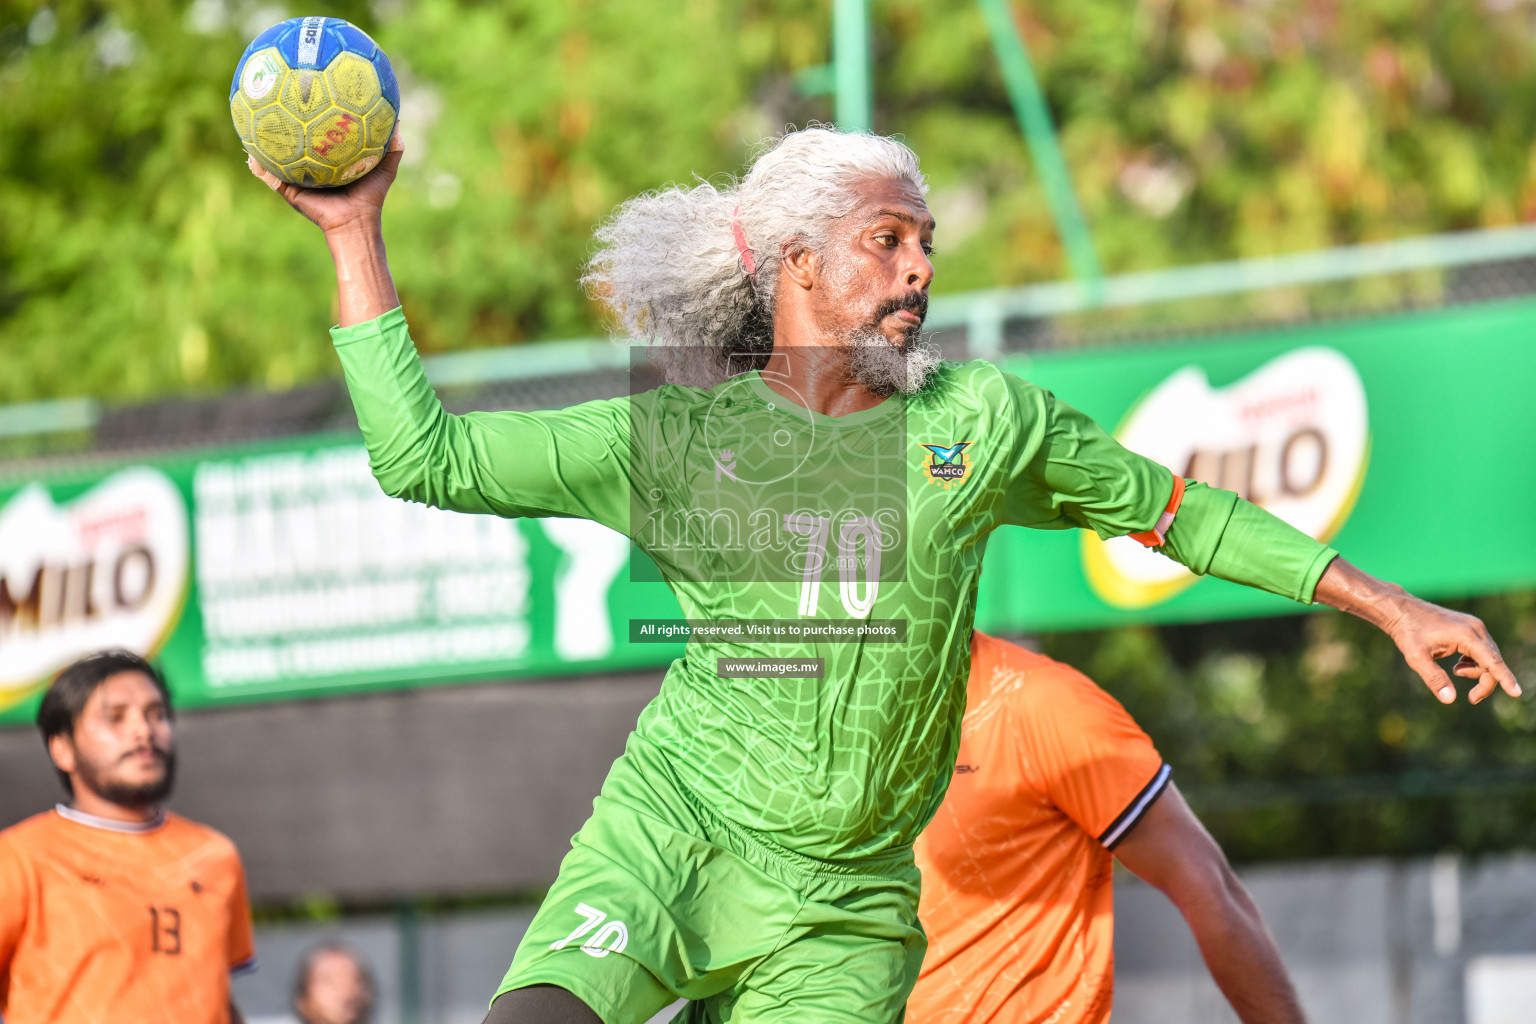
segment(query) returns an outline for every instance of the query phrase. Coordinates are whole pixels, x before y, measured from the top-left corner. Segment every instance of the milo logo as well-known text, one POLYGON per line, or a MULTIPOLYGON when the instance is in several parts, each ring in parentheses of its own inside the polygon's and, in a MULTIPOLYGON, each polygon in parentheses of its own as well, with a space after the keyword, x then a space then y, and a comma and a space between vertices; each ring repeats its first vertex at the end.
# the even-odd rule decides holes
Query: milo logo
POLYGON ((33 482, 0 504, 0 710, 28 697, 54 673, 85 652, 122 646, 145 656, 156 652, 177 623, 189 581, 189 526, 185 502, 175 485, 161 472, 146 466, 123 469, 72 500, 57 503, 48 488, 33 482))
MULTIPOLYGON (((1187 365, 1157 384, 1128 413, 1115 435, 1127 448, 1161 463, 1181 476, 1235 492, 1318 540, 1327 541, 1340 530, 1353 508, 1364 479, 1371 448, 1365 387, 1354 365, 1338 350, 1317 345, 1286 352, 1223 387, 1213 387, 1202 368, 1187 365)), ((1141 608, 1167 600, 1197 581, 1186 568, 1126 537, 1103 542, 1086 531, 1081 541, 1086 576, 1097 595, 1108 604, 1124 608, 1141 608)))

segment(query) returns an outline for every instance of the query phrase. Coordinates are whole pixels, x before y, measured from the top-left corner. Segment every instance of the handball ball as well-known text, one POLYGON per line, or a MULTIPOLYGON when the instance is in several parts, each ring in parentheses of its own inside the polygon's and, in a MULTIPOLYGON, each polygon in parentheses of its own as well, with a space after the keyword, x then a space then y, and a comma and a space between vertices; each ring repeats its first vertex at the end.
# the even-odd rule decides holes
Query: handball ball
POLYGON ((289 184, 310 187, 344 186, 370 171, 383 156, 395 127, 399 108, 399 87, 387 57, 368 35, 344 20, 327 17, 291 18, 264 31, 248 46, 237 65, 230 91, 231 116, 245 149, 268 171, 289 184))

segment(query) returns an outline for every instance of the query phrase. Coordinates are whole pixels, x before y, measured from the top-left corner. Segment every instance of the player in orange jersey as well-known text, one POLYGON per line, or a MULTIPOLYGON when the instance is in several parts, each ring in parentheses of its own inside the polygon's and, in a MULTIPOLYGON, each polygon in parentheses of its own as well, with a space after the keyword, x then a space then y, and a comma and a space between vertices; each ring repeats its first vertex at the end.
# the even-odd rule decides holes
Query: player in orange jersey
POLYGON ((252 929, 243 869, 233 844, 219 832, 160 809, 172 786, 175 766, 170 700, 161 675, 144 660, 123 651, 87 656, 62 672, 45 695, 37 719, 50 755, 71 800, 0 832, 0 1011, 7 1024, 239 1024, 241 1017, 230 997, 229 975, 254 964, 252 929))
POLYGON ((1109 1019, 1113 989, 1112 856, 1170 897, 1185 916, 1211 973, 1244 1024, 1300 1024, 1304 1019, 1297 997, 1257 908, 1216 844, 1183 801, 1154 745, 1119 704, 1079 671, 980 632, 973 634, 971 671, 956 772, 945 801, 916 846, 923 879, 919 913, 930 943, 907 1013, 906 1024, 1096 1024, 1109 1019))

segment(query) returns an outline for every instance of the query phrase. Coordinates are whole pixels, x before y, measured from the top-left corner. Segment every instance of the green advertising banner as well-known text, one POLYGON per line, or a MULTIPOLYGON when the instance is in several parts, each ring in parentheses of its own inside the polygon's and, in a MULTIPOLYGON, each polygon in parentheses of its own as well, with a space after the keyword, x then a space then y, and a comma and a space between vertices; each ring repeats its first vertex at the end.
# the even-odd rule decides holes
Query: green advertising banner
POLYGON ((682 652, 682 642, 632 645, 626 640, 630 618, 678 615, 677 604, 665 584, 630 581, 628 539, 583 520, 510 520, 445 512, 384 497, 368 470, 366 452, 356 437, 309 437, 0 486, 0 723, 29 721, 42 683, 81 652, 117 645, 159 655, 181 707, 485 678, 628 669, 665 664, 682 652))
MULTIPOLYGON (((682 653, 680 640, 632 637, 631 621, 675 618, 679 606, 648 563, 631 574, 632 547, 620 534, 580 520, 511 520, 448 513, 384 497, 356 436, 288 438, 260 445, 108 465, 40 478, 0 479, 0 724, 29 721, 40 688, 54 672, 83 651, 118 645, 161 657, 182 707, 458 681, 658 667, 682 653)), ((1428 597, 1536 586, 1536 303, 1525 301, 1283 330, 1183 345, 1104 349, 1013 360, 1008 367, 1084 410, 1130 446, 1189 477, 1237 490, 1369 569, 1428 597)), ((1085 531, 1043 532, 1008 528, 991 538, 983 576, 979 625, 1000 632, 1083 628, 1125 622, 1209 620, 1293 612, 1294 603, 1188 572, 1127 539, 1104 543, 1085 531)))
MULTIPOLYGON (((1049 389, 1111 429, 1124 444, 1193 479, 1233 489, 1335 548, 1360 567, 1429 598, 1495 592, 1536 585, 1536 302, 1527 300, 1368 320, 1312 325, 1189 344, 1045 354, 1012 362, 1007 368, 1049 389)), ((979 623, 982 629, 1035 631, 1084 628, 1136 621, 1178 622, 1284 614, 1298 610, 1293 602, 1218 580, 1198 579, 1167 559, 1126 539, 1104 543, 1085 530, 1059 534, 1009 529, 994 536, 986 556, 979 623)))

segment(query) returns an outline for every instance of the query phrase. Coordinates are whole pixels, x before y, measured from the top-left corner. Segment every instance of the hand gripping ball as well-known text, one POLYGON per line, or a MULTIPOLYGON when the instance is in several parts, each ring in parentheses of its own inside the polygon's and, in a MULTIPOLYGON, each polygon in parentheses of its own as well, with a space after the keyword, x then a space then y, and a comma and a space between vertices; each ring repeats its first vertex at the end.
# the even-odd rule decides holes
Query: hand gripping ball
POLYGON ((399 86, 386 55, 365 33, 344 20, 327 17, 291 18, 264 31, 246 48, 235 70, 230 93, 231 115, 245 149, 267 170, 288 183, 309 187, 344 186, 371 170, 383 156, 395 127, 399 108, 399 86))

